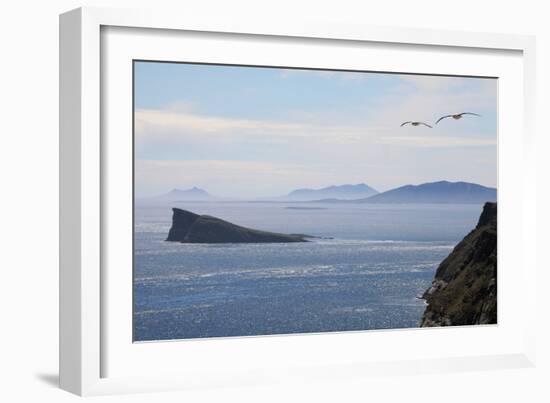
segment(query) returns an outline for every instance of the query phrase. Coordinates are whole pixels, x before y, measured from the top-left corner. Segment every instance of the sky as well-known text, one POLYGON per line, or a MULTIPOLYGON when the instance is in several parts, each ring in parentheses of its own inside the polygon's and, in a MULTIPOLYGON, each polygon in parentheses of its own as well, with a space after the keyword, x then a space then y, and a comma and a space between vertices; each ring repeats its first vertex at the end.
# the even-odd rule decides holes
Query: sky
POLYGON ((381 191, 408 184, 417 184, 442 180, 472 182, 496 188, 497 174, 497 79, 359 72, 352 72, 148 62, 134 62, 134 85, 135 192, 139 198, 165 193, 174 188, 200 187, 217 196, 249 198, 284 195, 296 188, 319 188, 332 185, 365 183, 381 191), (464 111, 477 113, 482 117, 466 116, 460 120, 446 119, 435 125, 440 116, 464 111), (422 126, 399 125, 410 120, 433 124, 433 129, 422 126))

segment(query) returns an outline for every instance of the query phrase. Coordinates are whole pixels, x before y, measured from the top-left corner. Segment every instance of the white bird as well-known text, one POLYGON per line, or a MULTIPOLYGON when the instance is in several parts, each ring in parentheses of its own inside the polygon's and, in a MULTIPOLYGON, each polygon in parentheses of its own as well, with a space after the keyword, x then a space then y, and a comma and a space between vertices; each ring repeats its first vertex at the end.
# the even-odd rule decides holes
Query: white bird
POLYGON ((478 116, 480 117, 481 115, 475 113, 467 112, 461 112, 463 113, 452 114, 443 116, 439 118, 436 122, 437 125, 441 120, 442 120, 446 118, 452 118, 456 120, 462 119, 461 118, 465 115, 471 115, 478 116))
POLYGON ((417 121, 406 121, 408 122, 404 122, 400 125, 401 127, 405 125, 409 124, 413 126, 417 126, 422 125, 426 126, 430 128, 432 128, 432 126, 423 122, 417 121))

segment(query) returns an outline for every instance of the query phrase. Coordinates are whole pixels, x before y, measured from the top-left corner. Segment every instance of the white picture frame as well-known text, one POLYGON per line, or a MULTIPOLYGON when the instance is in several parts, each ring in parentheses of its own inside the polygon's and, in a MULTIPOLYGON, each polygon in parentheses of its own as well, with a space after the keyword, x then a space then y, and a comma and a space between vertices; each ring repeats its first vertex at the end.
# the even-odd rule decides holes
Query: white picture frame
MULTIPOLYGON (((125 278, 112 278, 107 272, 109 247, 104 234, 112 219, 109 191, 112 173, 109 154, 119 149, 105 135, 110 129, 109 110, 104 110, 105 104, 112 105, 125 89, 120 86, 112 99, 109 81, 103 80, 107 43, 102 34, 112 29, 130 37, 142 29, 144 49, 156 41, 167 53, 180 33, 192 33, 195 38, 215 33, 217 40, 232 36, 275 42, 296 41, 307 44, 316 41, 337 50, 347 44, 385 46, 412 47, 419 52, 441 51, 450 53, 466 51, 481 57, 492 52, 514 54, 510 69, 501 73, 509 76, 510 90, 519 96, 515 104, 499 103, 501 112, 521 104, 521 112, 516 120, 506 122, 520 133, 506 135, 508 128, 501 128, 506 141, 499 145, 499 201, 506 200, 504 208, 499 207, 499 248, 517 241, 519 250, 498 257, 520 265, 522 279, 536 277, 535 242, 528 242, 527 237, 535 233, 534 188, 534 97, 535 85, 534 38, 528 36, 356 26, 309 22, 297 26, 282 21, 212 20, 145 10, 122 10, 95 8, 80 8, 60 16, 60 385, 64 389, 80 395, 90 395, 295 381, 364 376, 383 373, 393 375, 426 372, 533 366, 535 358, 535 321, 527 315, 509 326, 476 329, 466 328, 422 331, 348 332, 344 334, 262 337, 187 343, 158 343, 136 348, 127 337, 120 341, 115 336, 126 330, 116 328, 110 318, 124 321, 125 306, 113 307, 108 294, 125 278), (407 355, 397 347, 391 356, 367 358, 337 346, 391 342, 427 347, 443 337, 464 342, 463 348, 428 354, 407 355), (155 375, 150 371, 132 371, 136 360, 151 368, 156 360, 168 369, 155 375), (472 347, 473 340, 494 339, 502 338, 491 351, 472 347), (217 359, 224 362, 236 358, 229 353, 228 345, 244 357, 240 363, 213 365, 217 359), (283 351, 303 352, 288 358, 280 358, 283 351), (510 238, 501 240, 501 221, 510 238), (174 354, 189 358, 184 361, 167 359, 174 354), (515 150, 523 156, 511 165, 515 150), (151 32, 158 36, 147 39, 151 32)), ((525 282, 514 297, 523 312, 535 312, 535 284, 525 282)), ((119 55, 129 61, 133 56, 122 51, 120 38, 108 41, 109 46, 119 46, 119 55)), ((407 72, 426 72, 421 65, 412 63, 407 72)), ((257 52, 246 60, 267 64, 257 52)), ((501 295, 499 282, 499 307, 513 296, 501 295)), ((442 61, 440 74, 453 74, 442 61)), ((462 72, 476 74, 474 67, 464 66, 462 72)), ((123 112, 121 125, 129 124, 123 112)), ((487 61, 486 71, 496 69, 487 61)), ((516 282, 505 275, 503 281, 516 282)))

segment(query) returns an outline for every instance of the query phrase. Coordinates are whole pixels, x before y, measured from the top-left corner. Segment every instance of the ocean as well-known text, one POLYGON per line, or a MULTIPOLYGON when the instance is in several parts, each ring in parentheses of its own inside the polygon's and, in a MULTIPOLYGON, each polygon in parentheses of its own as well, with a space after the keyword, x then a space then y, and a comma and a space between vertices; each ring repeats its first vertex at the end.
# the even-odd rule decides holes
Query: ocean
POLYGON ((409 328, 417 327, 425 307, 424 301, 417 298, 428 288, 438 265, 476 224, 483 206, 438 204, 409 205, 242 202, 175 202, 170 204, 136 203, 134 237, 134 341, 143 341, 383 329, 409 328), (165 241, 171 222, 171 207, 177 207, 201 214, 207 214, 244 226, 268 231, 309 234, 323 238, 304 243, 246 244, 184 244, 165 241))

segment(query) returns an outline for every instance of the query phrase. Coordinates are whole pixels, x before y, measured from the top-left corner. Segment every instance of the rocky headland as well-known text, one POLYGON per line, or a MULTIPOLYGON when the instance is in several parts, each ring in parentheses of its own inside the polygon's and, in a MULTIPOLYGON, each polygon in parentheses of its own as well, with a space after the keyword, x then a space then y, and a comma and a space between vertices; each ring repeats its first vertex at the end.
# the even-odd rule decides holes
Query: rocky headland
POLYGON ((497 203, 486 203, 484 207, 476 227, 458 244, 447 258, 439 265, 430 288, 424 292, 422 297, 428 303, 421 321, 421 327, 485 324, 497 324, 497 203))

